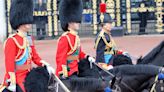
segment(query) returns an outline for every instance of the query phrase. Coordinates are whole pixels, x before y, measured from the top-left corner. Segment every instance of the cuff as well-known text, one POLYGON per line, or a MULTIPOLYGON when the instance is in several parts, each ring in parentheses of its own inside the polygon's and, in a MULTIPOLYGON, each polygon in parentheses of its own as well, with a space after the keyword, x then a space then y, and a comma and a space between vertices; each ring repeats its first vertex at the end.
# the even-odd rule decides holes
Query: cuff
POLYGON ((12 72, 7 73, 9 74, 10 78, 10 79, 6 81, 8 81, 12 83, 12 84, 16 84, 16 79, 15 74, 16 73, 12 72))
POLYGON ((1 85, 0 86, 0 92, 3 92, 6 87, 7 86, 1 85))

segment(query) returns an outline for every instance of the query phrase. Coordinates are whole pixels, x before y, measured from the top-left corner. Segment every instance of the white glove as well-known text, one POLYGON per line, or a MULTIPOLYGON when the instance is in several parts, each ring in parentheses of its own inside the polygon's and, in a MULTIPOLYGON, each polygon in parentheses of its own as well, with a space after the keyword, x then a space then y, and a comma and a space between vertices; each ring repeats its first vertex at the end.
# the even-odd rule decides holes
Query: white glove
POLYGON ((16 85, 14 84, 10 84, 7 88, 9 91, 16 92, 16 85))
POLYGON ((15 73, 13 72, 9 72, 10 79, 7 80, 8 83, 10 83, 8 87, 6 88, 9 90, 13 92, 16 92, 16 80, 15 73))
POLYGON ((93 63, 95 62, 95 59, 94 58, 89 56, 88 58, 88 62, 89 61, 93 63))
POLYGON ((107 69, 108 70, 114 69, 113 68, 113 66, 111 65, 109 65, 107 69))
POLYGON ((39 61, 44 64, 42 65, 44 66, 45 65, 47 70, 49 74, 50 75, 55 73, 55 72, 54 68, 50 66, 50 64, 43 60, 39 61))
POLYGON ((159 69, 159 73, 163 73, 164 75, 164 67, 160 67, 159 69))
POLYGON ((122 54, 128 57, 130 57, 130 54, 127 52, 123 52, 122 54))
POLYGON ((47 70, 49 74, 50 75, 55 73, 54 68, 50 66, 46 66, 47 70))

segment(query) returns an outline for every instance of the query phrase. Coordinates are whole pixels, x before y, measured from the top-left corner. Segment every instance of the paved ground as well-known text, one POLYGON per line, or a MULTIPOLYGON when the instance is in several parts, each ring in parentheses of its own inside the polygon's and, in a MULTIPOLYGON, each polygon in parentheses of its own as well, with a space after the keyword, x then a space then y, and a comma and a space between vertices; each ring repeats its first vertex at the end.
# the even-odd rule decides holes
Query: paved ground
MULTIPOLYGON (((130 56, 136 57, 140 57, 142 55, 144 56, 146 54, 163 40, 164 40, 164 35, 149 35, 147 36, 130 36, 118 37, 114 37, 114 41, 115 40, 117 44, 119 49, 121 49, 125 51, 127 51, 132 55, 130 56)), ((55 59, 56 45, 57 41, 55 40, 45 40, 41 41, 37 41, 35 42, 36 46, 36 48, 39 54, 42 58, 46 60, 54 67, 55 67, 55 59)), ((85 38, 82 38, 81 41, 82 49, 87 53, 93 56, 95 56, 95 51, 93 47, 94 45, 94 38, 90 38, 89 37, 85 38)), ((2 43, 0 43, 0 63, 1 61, 0 68, 0 82, 2 82, 5 71, 3 49, 2 43)))

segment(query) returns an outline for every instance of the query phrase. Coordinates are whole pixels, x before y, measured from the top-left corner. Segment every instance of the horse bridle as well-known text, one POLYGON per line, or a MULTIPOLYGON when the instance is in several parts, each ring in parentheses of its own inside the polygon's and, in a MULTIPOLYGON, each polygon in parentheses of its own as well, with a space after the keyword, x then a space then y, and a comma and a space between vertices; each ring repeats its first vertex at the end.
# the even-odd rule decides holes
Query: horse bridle
MULTIPOLYGON (((95 62, 91 62, 94 64, 98 67, 105 72, 110 76, 113 78, 115 77, 117 81, 118 79, 119 81, 119 78, 115 76, 110 72, 104 69, 99 65, 95 62)), ((120 83, 121 83, 132 92, 135 92, 132 88, 125 83, 126 82, 121 81, 120 83)), ((102 79, 103 78, 104 80, 103 76, 99 73, 102 79)))

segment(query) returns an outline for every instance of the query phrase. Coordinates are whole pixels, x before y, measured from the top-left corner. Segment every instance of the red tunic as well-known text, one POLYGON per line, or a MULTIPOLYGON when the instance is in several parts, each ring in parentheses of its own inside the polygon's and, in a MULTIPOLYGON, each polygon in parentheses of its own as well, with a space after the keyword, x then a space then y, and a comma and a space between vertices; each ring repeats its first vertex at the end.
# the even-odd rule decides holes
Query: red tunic
POLYGON ((65 34, 61 36, 58 40, 57 50, 56 55, 56 65, 57 63, 56 75, 59 76, 61 71, 62 71, 62 65, 67 65, 65 66, 69 67, 68 74, 68 76, 71 76, 74 72, 78 72, 78 62, 80 59, 84 59, 86 55, 81 49, 80 43, 81 42, 77 40, 80 40, 78 35, 74 32, 70 31, 71 32, 63 33, 65 34), (77 49, 79 50, 78 53, 76 53, 78 57, 78 59, 76 60, 71 61, 73 62, 68 63, 68 56, 70 56, 74 54, 75 54, 75 53, 77 49), (71 46, 71 44, 73 48, 75 48, 74 50, 72 49, 71 46), (72 52, 70 53, 69 54, 70 50, 73 50, 72 52))
MULTIPOLYGON (((17 45, 15 41, 12 39, 15 38, 19 45, 22 46, 24 42, 23 37, 21 37, 21 36, 17 34, 15 35, 11 38, 11 37, 7 39, 4 50, 5 58, 6 76, 5 74, 4 84, 7 85, 6 82, 9 78, 10 79, 9 71, 10 72, 14 72, 16 77, 16 83, 22 88, 23 92, 25 92, 24 85, 23 83, 25 78, 27 74, 28 72, 29 74, 30 69, 24 69, 26 70, 22 69, 23 70, 16 69, 16 60, 20 58, 23 54, 25 50, 24 49, 20 49, 17 45)), ((31 50, 30 53, 30 55, 28 59, 28 61, 27 59, 23 65, 31 65, 31 63, 32 61, 39 66, 42 66, 42 63, 40 62, 41 58, 38 55, 35 49, 35 46, 32 44, 29 46, 31 50)))

